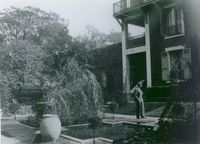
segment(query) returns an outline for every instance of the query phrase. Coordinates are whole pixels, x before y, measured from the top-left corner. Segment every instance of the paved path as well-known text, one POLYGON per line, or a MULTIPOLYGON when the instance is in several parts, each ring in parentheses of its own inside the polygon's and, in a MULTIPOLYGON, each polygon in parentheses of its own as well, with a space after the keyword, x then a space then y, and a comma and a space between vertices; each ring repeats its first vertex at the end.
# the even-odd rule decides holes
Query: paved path
MULTIPOLYGON (((2 133, 1 134, 2 138, 1 140, 1 144, 31 144, 32 141, 34 137, 36 129, 34 128, 29 127, 25 125, 21 124, 16 121, 10 119, 8 120, 2 120, 1 123, 1 129, 2 133)), ((59 138, 58 143, 59 144, 70 144, 63 138, 59 138)), ((47 143, 50 144, 52 143, 47 143)))
MULTIPOLYGON (((1 127, 2 135, 1 144, 29 144, 31 143, 33 139, 35 134, 34 134, 37 129, 29 127, 18 122, 12 119, 3 119, 5 120, 1 120, 1 127)), ((145 123, 150 124, 150 122, 157 122, 158 120, 158 118, 150 117, 144 118, 146 119, 137 120, 135 116, 125 115, 121 115, 115 114, 115 121, 123 121, 132 122, 134 123, 139 121, 145 123)), ((57 144, 72 144, 67 139, 60 137, 57 144)), ((107 120, 111 120, 112 123, 112 114, 107 113, 106 112, 105 117, 107 120)), ((47 143, 50 144, 52 143, 47 143)))
POLYGON ((10 119, 11 120, 2 120, 1 123, 2 126, 1 127, 2 134, 4 137, 2 139, 2 144, 7 144, 7 142, 10 138, 10 142, 12 142, 12 141, 16 143, 16 144, 20 143, 22 144, 26 144, 31 143, 32 140, 34 136, 35 129, 27 127, 23 125, 22 125, 15 121, 10 119), (6 141, 3 141, 4 140, 6 141))
MULTIPOLYGON (((152 122, 158 122, 159 118, 160 117, 146 117, 141 119, 137 119, 136 116, 132 115, 126 115, 118 114, 114 114, 114 118, 117 120, 123 120, 133 122, 141 122, 145 123, 152 122)), ((105 113, 104 115, 104 119, 112 119, 113 118, 113 114, 111 113, 105 113)))

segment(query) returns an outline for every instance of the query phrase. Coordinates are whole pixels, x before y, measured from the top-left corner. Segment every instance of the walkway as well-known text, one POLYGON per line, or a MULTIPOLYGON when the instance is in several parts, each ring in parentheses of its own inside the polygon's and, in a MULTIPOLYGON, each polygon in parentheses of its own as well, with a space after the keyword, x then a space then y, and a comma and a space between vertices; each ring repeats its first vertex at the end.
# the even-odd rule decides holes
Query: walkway
POLYGON ((113 114, 111 113, 105 113, 104 116, 103 122, 109 124, 113 125, 114 124, 120 124, 124 123, 129 124, 134 124, 132 125, 137 124, 137 125, 139 124, 144 126, 155 127, 156 127, 159 119, 158 117, 146 117, 141 119, 137 119, 136 116, 130 115, 124 115, 118 114, 114 114, 114 120, 113 118, 113 114))
MULTIPOLYGON (((30 144, 32 141, 34 137, 34 132, 37 130, 34 128, 32 128, 22 124, 18 123, 18 122, 11 119, 7 120, 2 120, 1 123, 1 132, 2 130, 1 137, 1 144, 30 144)), ((59 138, 58 143, 56 144, 70 144, 63 138, 59 138)), ((52 143, 47 143, 50 144, 52 143)))
MULTIPOLYGON (((37 129, 22 124, 12 119, 3 119, 5 120, 1 120, 1 127, 2 135, 1 140, 2 144, 29 144, 31 143, 33 139, 35 134, 34 134, 37 129)), ((138 123, 142 125, 153 126, 153 128, 158 121, 158 118, 151 117, 147 117, 143 119, 138 120, 135 116, 115 114, 115 118, 113 120, 112 117, 113 115, 109 113, 107 113, 103 116, 105 116, 103 120, 105 123, 114 124, 121 123, 134 124, 138 124, 138 123)), ((58 144, 75 144, 73 143, 72 143, 68 140, 62 137, 60 137, 57 143, 58 144)), ((47 144, 51 144, 53 143, 49 143, 47 144)), ((98 140, 97 143, 99 143, 98 140)))

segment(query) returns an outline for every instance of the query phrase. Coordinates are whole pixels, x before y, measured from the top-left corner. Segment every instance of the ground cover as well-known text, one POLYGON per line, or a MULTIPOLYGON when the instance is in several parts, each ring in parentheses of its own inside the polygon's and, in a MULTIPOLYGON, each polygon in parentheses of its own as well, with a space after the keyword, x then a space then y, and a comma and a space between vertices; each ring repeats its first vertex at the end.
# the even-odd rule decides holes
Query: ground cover
MULTIPOLYGON (((129 126, 109 126, 105 125, 96 129, 94 136, 97 137, 101 137, 110 139, 114 140, 117 139, 124 138, 126 137, 126 133, 129 128, 127 127, 129 126)), ((86 126, 82 126, 80 127, 74 127, 68 128, 68 130, 62 132, 62 134, 63 134, 77 138, 84 140, 87 139, 93 138, 93 130, 86 126)))
POLYGON ((38 119, 34 116, 30 116, 28 117, 27 118, 27 119, 20 120, 19 122, 26 125, 36 128, 40 127, 40 120, 38 119))
MULTIPOLYGON (((152 116, 159 117, 162 112, 162 107, 164 107, 166 103, 162 102, 147 102, 145 103, 145 107, 146 115, 148 116, 152 116), (157 109, 161 109, 157 111, 155 112, 157 113, 151 113, 149 112, 153 111, 157 109)), ((120 107, 117 109, 115 111, 116 114, 134 115, 136 115, 136 113, 135 104, 133 103, 129 103, 125 105, 120 107)), ((110 113, 112 113, 110 109, 108 107, 105 111, 105 112, 110 113)))

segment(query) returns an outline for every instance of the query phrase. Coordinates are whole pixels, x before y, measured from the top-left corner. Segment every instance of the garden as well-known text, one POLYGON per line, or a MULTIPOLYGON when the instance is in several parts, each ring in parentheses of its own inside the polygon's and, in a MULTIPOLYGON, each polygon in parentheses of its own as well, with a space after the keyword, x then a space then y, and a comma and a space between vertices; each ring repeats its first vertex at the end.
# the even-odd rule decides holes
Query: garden
MULTIPOLYGON (((46 12, 37 8, 27 7, 23 9, 13 7, 1 13, 0 22, 0 80, 1 106, 4 114, 11 115, 16 119, 16 115, 22 104, 29 105, 28 109, 33 111, 34 116, 30 116, 20 121, 20 123, 33 127, 40 132, 34 134, 41 134, 43 142, 48 141, 56 141, 58 137, 63 135, 73 137, 80 140, 92 139, 95 144, 95 139, 110 143, 122 144, 125 143, 167 143, 171 142, 175 143, 194 142, 198 139, 199 117, 199 104, 193 101, 188 104, 176 100, 178 93, 174 94, 174 99, 166 103, 146 103, 147 116, 159 117, 159 120, 154 127, 146 127, 142 126, 140 121, 129 125, 123 123, 112 125, 105 124, 103 120, 104 113, 112 113, 110 119, 116 120, 115 114, 135 115, 134 104, 121 105, 114 101, 110 103, 107 110, 103 110, 104 103, 102 93, 102 89, 93 72, 94 67, 88 63, 88 42, 86 43, 70 36, 67 23, 55 13, 46 12), (33 90, 29 89, 30 87, 39 89, 37 95, 33 90), (53 138, 49 134, 54 136, 53 138)), ((180 89, 177 91, 184 91, 180 89)), ((195 93, 198 95, 199 91, 195 93)))

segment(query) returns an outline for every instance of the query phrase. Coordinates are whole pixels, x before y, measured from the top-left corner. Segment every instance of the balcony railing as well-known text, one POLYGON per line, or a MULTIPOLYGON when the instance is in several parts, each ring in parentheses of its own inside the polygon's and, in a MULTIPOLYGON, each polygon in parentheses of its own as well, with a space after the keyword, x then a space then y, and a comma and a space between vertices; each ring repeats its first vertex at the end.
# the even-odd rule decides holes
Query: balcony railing
POLYGON ((127 49, 134 48, 135 47, 144 46, 145 44, 145 38, 144 34, 136 36, 133 37, 129 37, 129 39, 127 39, 127 49))
POLYGON ((140 6, 146 5, 152 2, 156 1, 158 0, 122 0, 118 2, 113 4, 113 11, 114 15, 115 15, 128 10, 131 9, 133 9, 140 6))
POLYGON ((165 26, 166 28, 165 29, 165 35, 170 36, 172 35, 183 34, 184 32, 182 28, 182 24, 178 24, 173 26, 168 26, 166 27, 166 24, 165 26))

